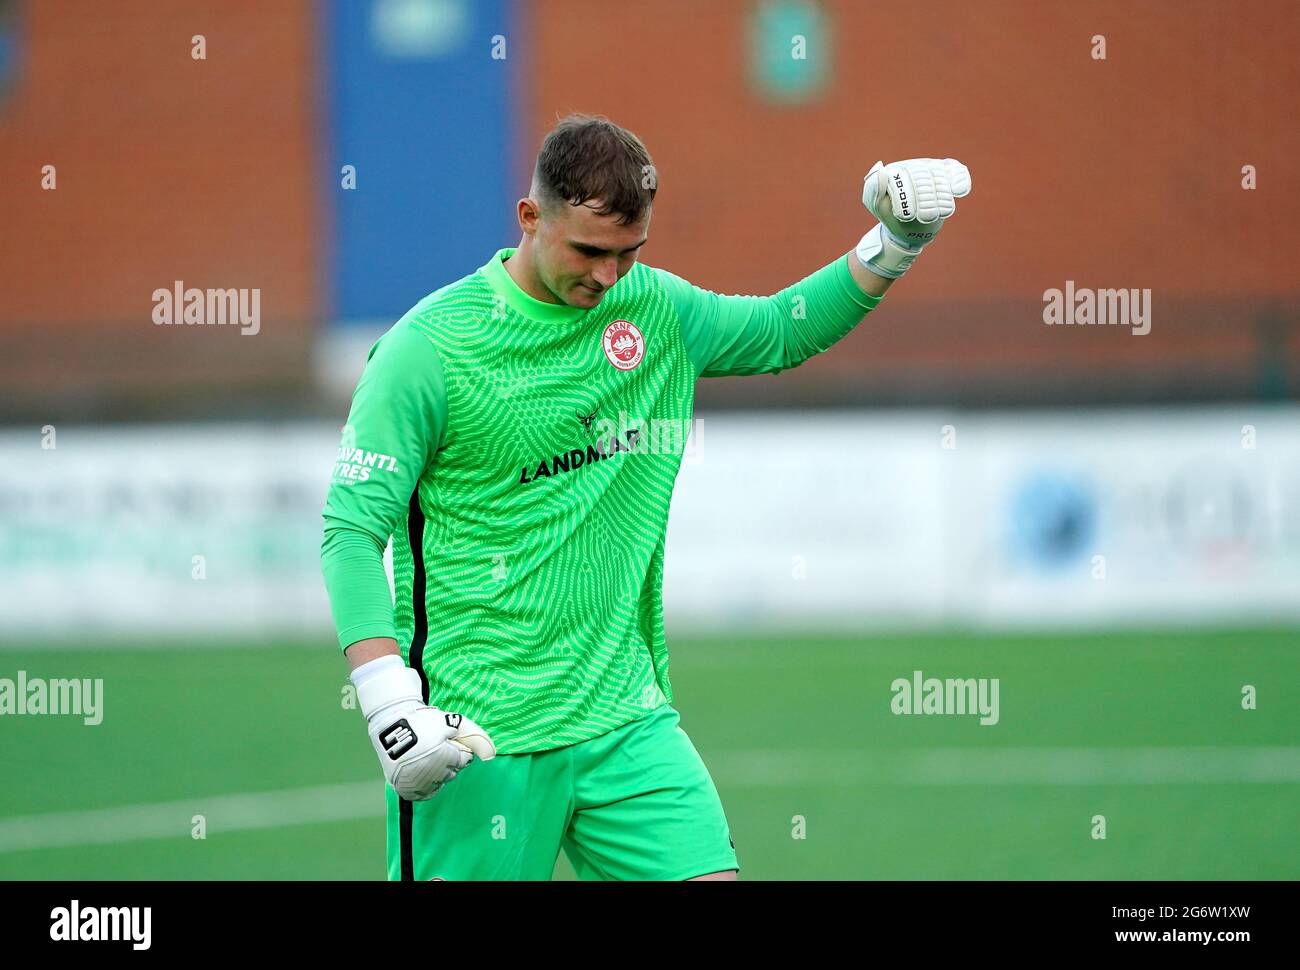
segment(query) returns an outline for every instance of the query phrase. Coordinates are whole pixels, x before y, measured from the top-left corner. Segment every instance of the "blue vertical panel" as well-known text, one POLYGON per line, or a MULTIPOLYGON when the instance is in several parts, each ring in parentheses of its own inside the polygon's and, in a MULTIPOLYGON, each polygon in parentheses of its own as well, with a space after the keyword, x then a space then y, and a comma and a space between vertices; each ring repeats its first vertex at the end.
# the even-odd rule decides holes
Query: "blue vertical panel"
POLYGON ((494 249, 517 242, 513 205, 522 179, 512 154, 517 119, 513 98, 515 0, 331 0, 325 30, 328 169, 324 183, 333 237, 323 250, 328 303, 335 321, 393 320, 422 296, 481 265, 494 249), (355 165, 356 189, 341 188, 341 168, 355 165))
POLYGON ((23 40, 20 30, 17 0, 0 0, 0 108, 4 108, 4 103, 17 84, 21 67, 21 52, 23 40))

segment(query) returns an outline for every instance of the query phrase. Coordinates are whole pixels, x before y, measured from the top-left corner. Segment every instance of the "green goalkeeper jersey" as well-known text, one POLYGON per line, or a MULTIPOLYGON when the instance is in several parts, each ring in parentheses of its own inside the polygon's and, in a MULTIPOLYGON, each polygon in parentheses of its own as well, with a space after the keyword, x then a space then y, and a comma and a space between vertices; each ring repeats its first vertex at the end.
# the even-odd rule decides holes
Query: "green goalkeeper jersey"
POLYGON ((842 257, 772 297, 726 296, 698 288, 662 269, 636 264, 591 310, 544 303, 519 290, 503 264, 515 251, 503 248, 479 270, 425 297, 374 345, 353 397, 324 510, 323 571, 341 647, 369 637, 395 637, 406 662, 421 674, 429 704, 469 716, 486 729, 503 755, 549 749, 601 736, 672 699, 661 595, 670 497, 692 419, 695 380, 703 376, 777 373, 831 346, 879 302, 861 291, 842 257), (381 557, 391 537, 395 588, 391 593, 381 557))

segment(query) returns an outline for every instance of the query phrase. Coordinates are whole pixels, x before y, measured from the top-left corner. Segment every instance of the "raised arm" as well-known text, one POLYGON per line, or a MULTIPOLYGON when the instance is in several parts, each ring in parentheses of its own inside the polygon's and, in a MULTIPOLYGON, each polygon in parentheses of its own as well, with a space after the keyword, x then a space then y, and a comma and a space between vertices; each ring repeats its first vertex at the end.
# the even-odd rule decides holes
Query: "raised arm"
POLYGON ((698 377, 708 377, 774 373, 794 367, 837 342, 874 308, 891 282, 859 267, 869 287, 877 291, 874 295, 861 286, 848 260, 857 261, 851 252, 771 296, 726 295, 700 288, 665 270, 656 270, 681 320, 684 340, 698 377))
POLYGON ((880 221, 849 253, 772 296, 728 296, 699 288, 666 271, 657 270, 682 323, 684 340, 699 377, 779 373, 827 349, 854 328, 878 303, 893 282, 904 274, 955 210, 955 199, 969 194, 971 182, 966 166, 951 159, 914 159, 885 166, 878 162, 864 180, 863 203, 880 221))

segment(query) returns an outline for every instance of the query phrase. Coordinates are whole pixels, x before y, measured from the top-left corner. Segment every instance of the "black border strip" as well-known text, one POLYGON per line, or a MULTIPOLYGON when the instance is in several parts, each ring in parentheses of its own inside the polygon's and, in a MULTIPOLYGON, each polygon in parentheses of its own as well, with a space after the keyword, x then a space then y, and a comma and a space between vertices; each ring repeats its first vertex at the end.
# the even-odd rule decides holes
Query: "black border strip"
POLYGON ((429 685, 423 665, 423 655, 427 641, 428 623, 426 600, 426 573, 423 555, 423 538, 426 520, 419 504, 418 485, 410 498, 408 520, 408 540, 413 562, 412 600, 413 622, 413 631, 409 654, 408 665, 417 671, 420 678, 424 703, 429 703, 429 685))
MULTIPOLYGON (((423 654, 427 640, 428 622, 425 598, 427 581, 423 553, 423 538, 426 521, 419 502, 418 483, 410 498, 407 528, 407 536, 413 563, 412 595, 413 631, 407 664, 418 672, 421 684, 422 699, 427 704, 429 700, 429 685, 423 665, 423 654)), ((414 881, 413 838, 413 804, 408 800, 399 798, 400 859, 402 881, 414 881)))
POLYGON ((399 812, 401 881, 414 881, 413 845, 412 840, 413 802, 399 797, 399 812))

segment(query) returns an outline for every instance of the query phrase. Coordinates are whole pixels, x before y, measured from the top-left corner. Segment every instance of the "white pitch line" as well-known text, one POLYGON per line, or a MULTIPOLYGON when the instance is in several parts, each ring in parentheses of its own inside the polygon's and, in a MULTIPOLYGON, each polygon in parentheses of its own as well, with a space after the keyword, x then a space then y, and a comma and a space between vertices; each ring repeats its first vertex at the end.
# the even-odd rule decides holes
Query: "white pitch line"
MULTIPOLYGON (((944 748, 851 750, 781 749, 719 751, 704 758, 718 785, 742 788, 838 788, 867 785, 976 786, 1035 785, 1300 784, 1300 747, 1265 747, 1015 748, 944 748)), ((214 796, 100 809, 0 818, 0 853, 150 839, 189 838, 194 814, 205 816, 208 837, 224 832, 285 827, 322 822, 369 819, 381 822, 385 812, 382 782, 376 781, 214 796)))
POLYGON ((219 833, 364 818, 382 819, 385 811, 383 779, 369 782, 331 785, 274 791, 205 796, 167 802, 139 804, 103 809, 38 814, 0 818, 0 853, 95 844, 109 844, 146 839, 191 837, 193 815, 203 815, 208 837, 219 833))

